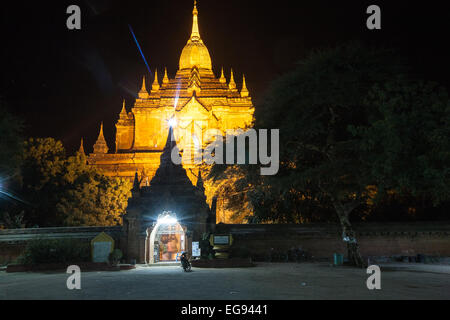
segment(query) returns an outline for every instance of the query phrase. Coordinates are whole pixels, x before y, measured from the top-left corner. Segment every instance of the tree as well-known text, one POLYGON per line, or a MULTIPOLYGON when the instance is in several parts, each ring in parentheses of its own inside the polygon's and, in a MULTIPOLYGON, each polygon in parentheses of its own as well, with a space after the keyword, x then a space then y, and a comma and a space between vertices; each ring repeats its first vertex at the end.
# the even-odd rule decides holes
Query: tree
POLYGON ((209 173, 209 179, 213 180, 213 184, 216 188, 214 191, 217 196, 220 195, 224 202, 224 209, 233 213, 229 218, 232 223, 300 223, 321 222, 330 221, 330 207, 325 203, 321 202, 308 190, 300 190, 293 188, 284 188, 283 185, 286 181, 283 177, 284 169, 277 175, 277 179, 261 176, 260 171, 258 166, 246 165, 214 165, 209 173))
POLYGON ((348 129, 351 125, 363 125, 369 112, 363 102, 371 87, 376 83, 384 81, 401 69, 401 65, 389 63, 391 52, 381 49, 367 49, 360 45, 352 44, 312 54, 291 73, 280 78, 274 85, 266 101, 255 115, 257 127, 279 128, 282 136, 280 144, 282 166, 284 167, 282 178, 275 177, 277 189, 285 190, 287 188, 310 194, 310 198, 334 209, 342 228, 343 233, 342 238, 347 243, 349 260, 354 265, 361 266, 365 264, 361 257, 355 231, 350 222, 350 215, 354 209, 363 204, 369 195, 367 187, 372 182, 367 173, 368 168, 362 160, 358 142, 348 129))
POLYGON ((409 195, 421 199, 431 199, 435 205, 450 200, 450 102, 447 91, 435 83, 400 78, 375 85, 367 97, 366 104, 373 111, 369 119, 369 125, 351 128, 356 137, 361 138, 361 151, 364 156, 364 160, 370 168, 370 173, 381 195, 388 191, 401 195, 409 195))
POLYGON ((395 75, 403 74, 408 70, 390 50, 380 49, 368 49, 358 44, 350 44, 327 50, 314 52, 291 72, 282 76, 273 83, 263 102, 255 107, 255 128, 280 128, 280 170, 276 176, 257 177, 254 166, 243 166, 242 170, 247 170, 248 184, 252 186, 249 196, 252 200, 255 215, 262 221, 301 221, 301 217, 312 216, 316 211, 322 214, 334 213, 340 223, 343 233, 343 239, 347 244, 349 261, 356 266, 365 266, 360 254, 355 232, 350 222, 350 214, 357 208, 364 204, 372 191, 368 188, 373 182, 369 167, 361 153, 359 142, 349 128, 367 124, 367 118, 371 111, 364 102, 370 89, 377 83, 383 82, 395 75))
POLYGON ((32 205, 26 209, 26 218, 32 225, 36 224, 40 226, 104 226, 117 225, 121 223, 121 215, 125 212, 131 188, 131 182, 122 179, 104 176, 98 169, 88 165, 84 154, 78 153, 74 156, 66 157, 62 143, 51 138, 39 139, 30 139, 25 143, 24 152, 24 163, 22 167, 23 185, 22 193, 32 205))
POLYGON ((221 211, 225 211, 225 217, 222 218, 230 223, 244 223, 251 219, 250 215, 253 210, 251 202, 248 196, 249 186, 247 180, 246 171, 242 171, 239 166, 219 166, 210 166, 212 167, 204 166, 204 173, 206 177, 213 177, 213 183, 210 183, 210 192, 218 197, 220 195, 220 201, 224 202, 220 208, 221 211), (215 172, 210 171, 215 170, 215 172))
POLYGON ((86 166, 86 160, 83 154, 77 154, 77 156, 68 159, 67 172, 70 176, 69 180, 73 187, 68 189, 61 198, 57 205, 57 210, 64 218, 64 223, 68 225, 85 225, 98 226, 117 225, 122 223, 122 214, 126 212, 128 198, 130 197, 131 183, 122 179, 107 177, 91 167, 86 166))

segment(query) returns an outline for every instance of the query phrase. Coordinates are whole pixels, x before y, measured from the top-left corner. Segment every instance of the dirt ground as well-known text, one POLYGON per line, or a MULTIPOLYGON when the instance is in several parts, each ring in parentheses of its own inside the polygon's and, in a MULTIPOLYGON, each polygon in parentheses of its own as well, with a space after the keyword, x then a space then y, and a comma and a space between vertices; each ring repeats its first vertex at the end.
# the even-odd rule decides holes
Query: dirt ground
POLYGON ((195 268, 189 273, 184 273, 179 266, 161 266, 157 267, 139 266, 134 270, 115 272, 81 272, 81 290, 69 290, 66 284, 69 274, 63 272, 35 273, 8 273, 0 270, 0 299, 148 299, 179 300, 183 299, 206 300, 256 300, 279 299, 283 300, 314 299, 450 299, 450 265, 436 266, 432 265, 406 264, 381 266, 381 290, 368 290, 366 283, 369 276, 365 270, 346 267, 334 267, 326 263, 258 263, 256 267, 231 269, 203 269, 195 268))

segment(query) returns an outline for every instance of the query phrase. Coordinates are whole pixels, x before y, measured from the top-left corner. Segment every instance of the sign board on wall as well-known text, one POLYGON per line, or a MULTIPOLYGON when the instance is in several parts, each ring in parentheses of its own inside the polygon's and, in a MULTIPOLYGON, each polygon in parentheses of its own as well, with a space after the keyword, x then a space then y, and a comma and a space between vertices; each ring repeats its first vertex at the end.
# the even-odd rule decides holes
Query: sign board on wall
POLYGON ((112 243, 110 242, 95 242, 93 248, 93 262, 108 262, 109 254, 111 253, 112 243))
POLYGON ((200 257, 201 255, 201 250, 199 246, 199 242, 192 242, 192 256, 195 257, 200 257))
POLYGON ((216 245, 230 245, 230 236, 228 235, 214 235, 213 240, 213 244, 216 245))
POLYGON ((114 250, 114 239, 112 238, 108 235, 103 232, 102 232, 91 241, 91 245, 92 261, 97 263, 104 262, 108 262, 109 258, 109 254, 114 250))

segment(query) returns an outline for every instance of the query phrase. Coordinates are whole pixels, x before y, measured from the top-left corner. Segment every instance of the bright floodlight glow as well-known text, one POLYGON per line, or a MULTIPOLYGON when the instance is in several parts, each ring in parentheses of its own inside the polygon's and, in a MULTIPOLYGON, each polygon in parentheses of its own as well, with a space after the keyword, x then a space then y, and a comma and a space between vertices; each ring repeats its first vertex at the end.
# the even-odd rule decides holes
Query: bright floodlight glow
POLYGON ((174 127, 177 125, 177 122, 175 118, 172 118, 168 120, 169 126, 173 128, 174 127))
POLYGON ((178 222, 176 218, 166 215, 167 216, 160 217, 157 222, 160 224, 176 224, 178 222))

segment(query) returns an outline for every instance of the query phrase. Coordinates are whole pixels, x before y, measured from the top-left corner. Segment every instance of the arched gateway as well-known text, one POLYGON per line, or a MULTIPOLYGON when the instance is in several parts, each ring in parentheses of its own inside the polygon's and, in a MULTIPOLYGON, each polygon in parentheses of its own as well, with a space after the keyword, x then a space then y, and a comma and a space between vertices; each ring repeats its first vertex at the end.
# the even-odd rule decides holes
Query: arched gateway
POLYGON ((177 252, 185 251, 192 252, 192 241, 199 241, 204 232, 213 231, 216 223, 215 212, 211 212, 206 200, 201 176, 199 171, 198 183, 195 187, 191 182, 182 166, 174 164, 171 160, 171 151, 179 152, 173 137, 172 128, 170 128, 165 148, 161 156, 160 165, 150 183, 150 187, 140 187, 140 182, 136 173, 132 197, 129 201, 127 212, 124 218, 125 255, 128 260, 134 260, 138 263, 155 263, 159 261, 175 261, 177 252))
POLYGON ((146 256, 146 261, 149 263, 165 262, 177 260, 182 251, 186 251, 186 230, 178 221, 175 214, 171 212, 165 212, 158 216, 158 220, 154 226, 147 229, 146 256))

